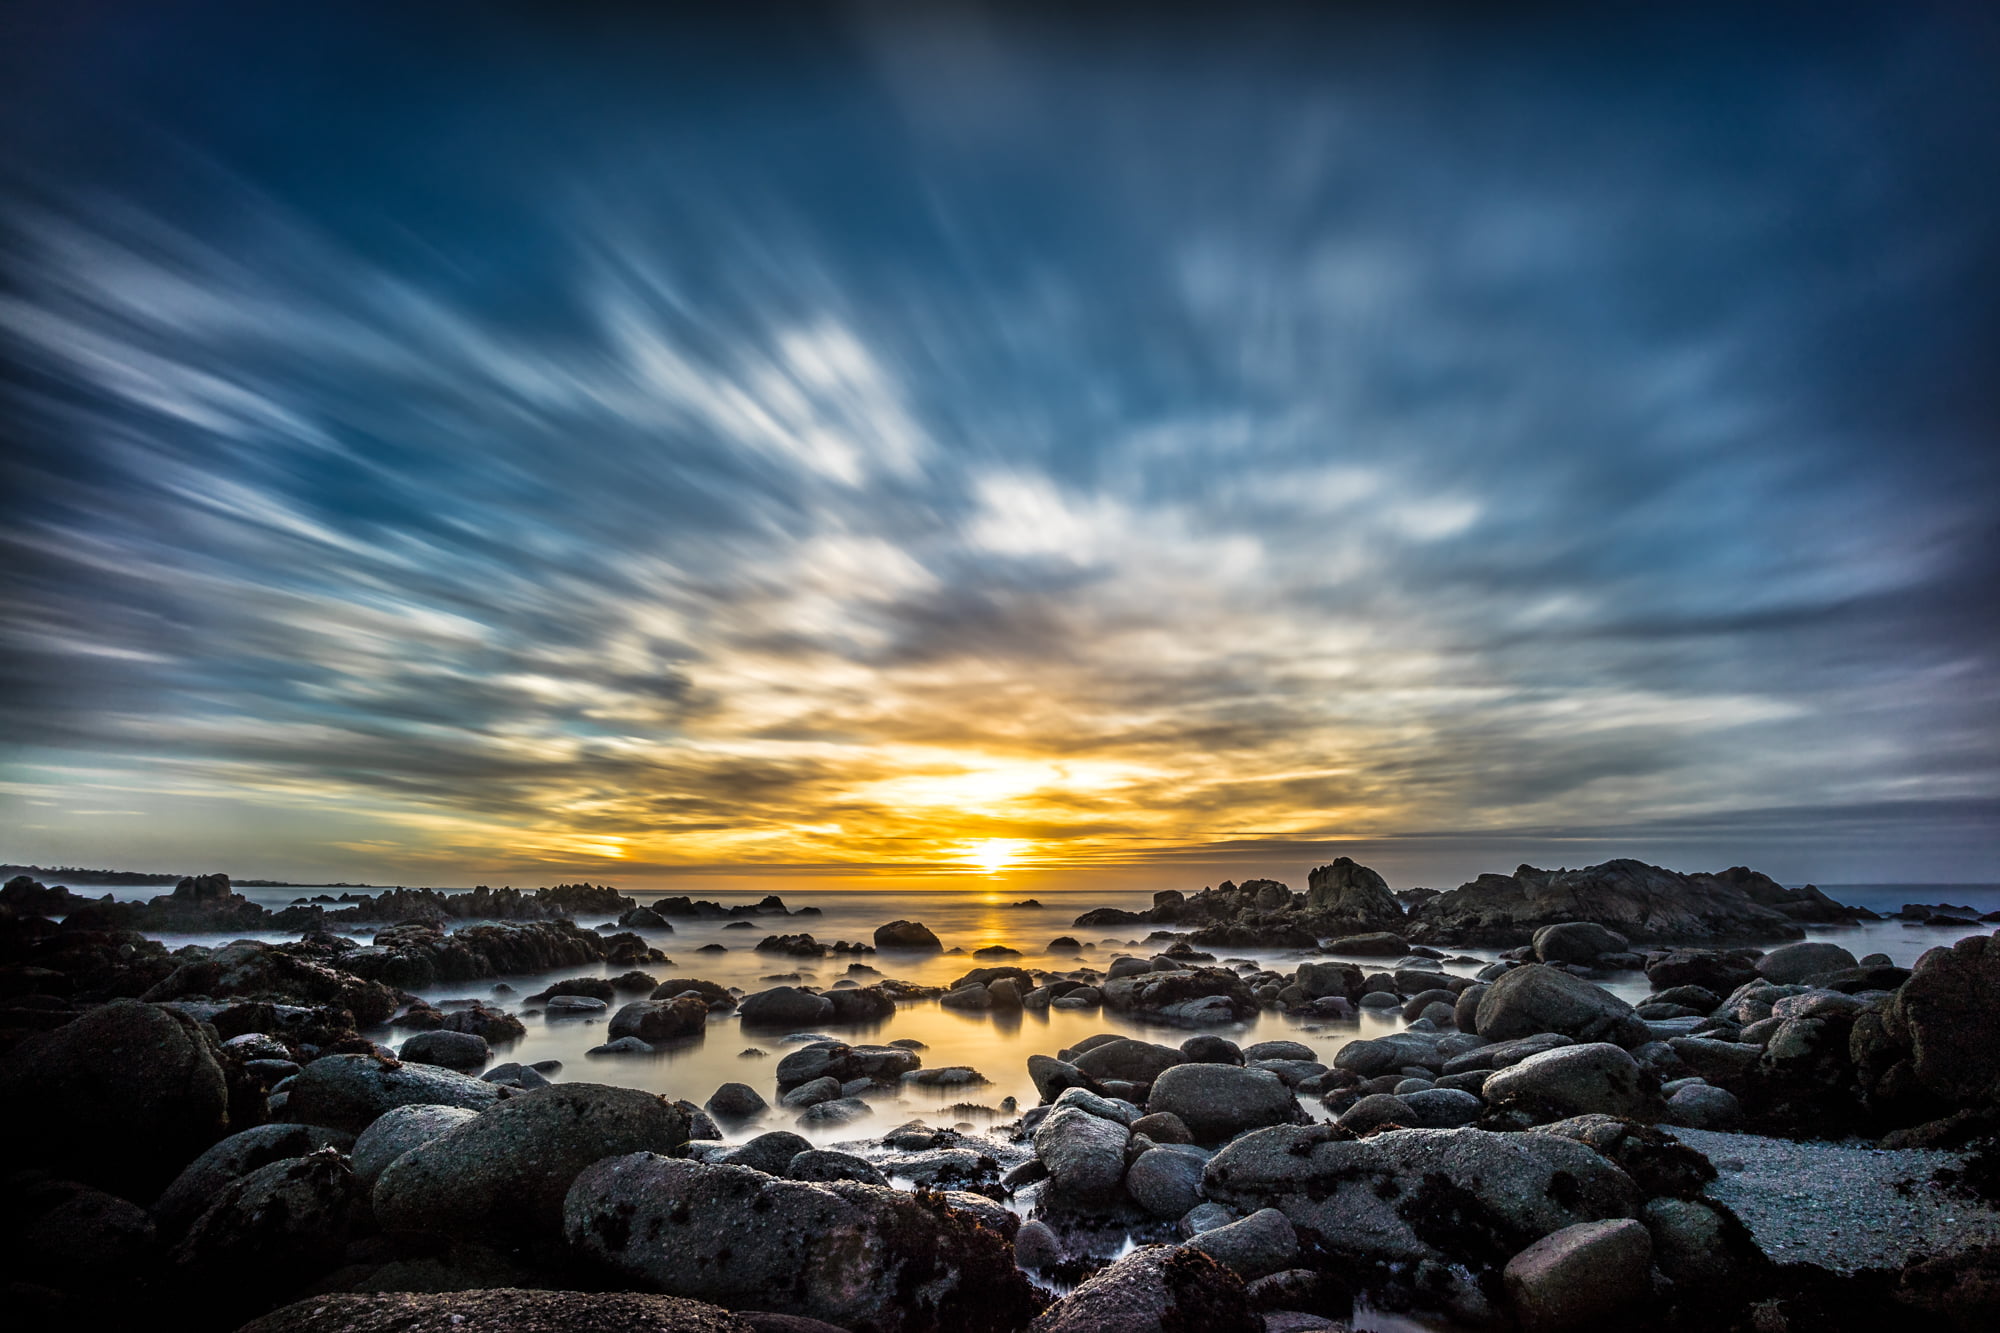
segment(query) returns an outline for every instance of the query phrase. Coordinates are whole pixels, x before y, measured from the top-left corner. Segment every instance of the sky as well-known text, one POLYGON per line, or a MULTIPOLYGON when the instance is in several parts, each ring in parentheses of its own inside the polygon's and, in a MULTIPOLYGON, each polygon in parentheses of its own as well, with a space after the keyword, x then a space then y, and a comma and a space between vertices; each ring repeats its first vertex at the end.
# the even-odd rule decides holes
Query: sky
POLYGON ((2000 881, 2000 83, 2000 21, 1978 4, 1546 7, 1497 21, 1479 7, 733 6, 649 18, 512 7, 24 2, 0 21, 0 860, 379 882, 922 883, 1192 887, 1358 856, 1401 886, 1628 854, 1690 870, 1749 863, 1790 882, 2000 881))

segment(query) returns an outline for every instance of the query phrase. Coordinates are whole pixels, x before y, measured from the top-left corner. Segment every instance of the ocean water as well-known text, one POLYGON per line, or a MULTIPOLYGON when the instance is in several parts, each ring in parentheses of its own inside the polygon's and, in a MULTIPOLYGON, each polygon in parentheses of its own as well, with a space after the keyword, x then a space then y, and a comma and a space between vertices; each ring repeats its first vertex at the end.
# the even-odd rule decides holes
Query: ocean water
MULTIPOLYGON (((1039 908, 1019 906, 1020 895, 998 884, 990 888, 943 891, 830 891, 786 893, 788 907, 820 907, 821 917, 755 917, 743 929, 726 920, 676 919, 672 931, 640 931, 674 961, 646 969, 659 977, 698 977, 748 992, 783 983, 832 987, 856 960, 885 976, 944 986, 972 968, 1003 962, 1034 969, 1102 968, 1119 953, 1149 954, 1138 943, 1152 927, 1081 930, 1072 924, 1078 914, 1100 905, 1139 909, 1151 904, 1148 892, 1038 891, 1039 908), (871 941, 875 927, 896 919, 922 920, 940 938, 947 952, 801 958, 756 952, 753 946, 768 934, 806 932, 821 940, 871 941), (1018 958, 976 960, 971 951, 995 943, 1021 951, 1018 958), (1049 941, 1068 934, 1087 946, 1081 953, 1048 950, 1049 941)), ((968 1064, 990 1082, 938 1092, 911 1089, 872 1095, 873 1119, 808 1134, 820 1143, 876 1136, 910 1117, 983 1129, 995 1121, 1000 1101, 1011 1094, 1024 1110, 1038 1100, 1025 1068, 1029 1054, 1055 1052, 1097 1032, 1115 1032, 1178 1045, 1189 1033, 1106 1012, 967 1013, 926 1001, 905 1005, 881 1022, 822 1026, 816 1032, 850 1042, 922 1041, 925 1068, 968 1064)), ((561 1060, 561 1079, 628 1085, 701 1103, 723 1082, 747 1082, 775 1105, 761 1121, 729 1131, 733 1139, 794 1125, 796 1112, 776 1107, 775 1066, 794 1034, 744 1030, 736 1016, 713 1017, 704 1033, 650 1056, 587 1056, 585 1051, 606 1041, 606 1018, 551 1020, 525 1015, 526 1037, 497 1049, 496 1061, 561 1060)), ((1242 1044, 1281 1038, 1303 1042, 1327 1062, 1347 1042, 1401 1029, 1401 1018, 1370 1012, 1353 1022, 1303 1021, 1275 1012, 1218 1032, 1242 1044)), ((1951 943, 1974 930, 1885 922, 1810 932, 1861 955, 1879 952, 1907 966, 1926 949, 1951 943)), ((1834 898, 1891 912, 1906 902, 1949 903, 1987 911, 2000 909, 2000 885, 1826 885, 1834 898)), ((486 982, 421 991, 431 1001, 480 998, 517 1013, 528 1007, 521 998, 567 976, 616 974, 624 968, 597 967, 506 979, 516 994, 495 1001, 486 982)), ((1288 971, 1307 955, 1298 950, 1216 950, 1218 956, 1288 971)), ((275 908, 325 889, 241 889, 251 899, 275 908)), ((1469 948, 1444 970, 1469 976, 1496 954, 1469 948)), ((1605 983, 1634 1002, 1648 993, 1641 973, 1605 983)), ((694 893, 726 904, 756 902, 761 893, 694 893)), ((223 943, 231 936, 166 936, 167 945, 223 943)), ((394 1046, 407 1034, 384 1029, 369 1035, 394 1046)), ((118 897, 149 897, 162 889, 119 889, 118 897)), ((665 894, 630 890, 641 903, 665 894)), ((864 986, 879 977, 859 972, 852 978, 864 986)), ((373 927, 351 932, 365 943, 373 927)), ((1356 959, 1372 969, 1388 960, 1356 959)))

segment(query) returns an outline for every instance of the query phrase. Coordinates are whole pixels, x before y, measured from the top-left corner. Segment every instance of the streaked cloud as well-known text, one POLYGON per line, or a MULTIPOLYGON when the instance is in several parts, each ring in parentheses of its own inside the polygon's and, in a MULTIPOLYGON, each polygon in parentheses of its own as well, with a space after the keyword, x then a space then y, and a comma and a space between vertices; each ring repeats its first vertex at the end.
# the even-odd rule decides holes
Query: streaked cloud
MULTIPOLYGON (((1443 879, 1524 849, 1594 838, 1835 879, 1843 829, 1879 828, 1918 878, 1979 873, 2000 788, 1993 542, 1994 150, 1950 139, 1993 93, 1940 17, 1888 18, 1775 43, 1745 21, 1739 67, 1662 20, 1509 35, 1503 61, 1454 27, 1297 22, 1282 50, 1254 23, 1217 44, 1195 19, 1126 43, 1096 25, 957 10, 910 29, 874 10, 824 44, 780 43, 756 70, 714 65, 746 32, 700 32, 644 70, 606 47, 497 34, 490 69, 439 50, 435 85, 363 110, 266 85, 196 108, 86 36, 68 53, 98 78, 15 93, 5 112, 25 145, 0 218, 11 263, 0 314, 11 379, 0 680, 23 859, 152 863, 196 843, 245 872, 388 877, 812 866, 882 873, 976 861, 990 842, 1026 865, 1286 868, 1342 841, 1443 879), (253 102, 271 143, 242 141, 253 102)), ((265 53, 339 83, 390 57, 361 43, 265 53)), ((187 72, 220 59, 187 27, 187 72)))

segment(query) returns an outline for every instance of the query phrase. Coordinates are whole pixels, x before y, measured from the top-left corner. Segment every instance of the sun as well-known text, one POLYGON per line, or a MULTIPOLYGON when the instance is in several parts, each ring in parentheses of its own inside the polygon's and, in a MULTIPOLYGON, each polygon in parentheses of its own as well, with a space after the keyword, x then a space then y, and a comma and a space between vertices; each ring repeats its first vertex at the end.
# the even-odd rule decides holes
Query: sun
POLYGON ((982 870, 989 875, 996 874, 1014 864, 1029 845, 1020 839, 982 839, 968 844, 959 854, 969 864, 982 870))

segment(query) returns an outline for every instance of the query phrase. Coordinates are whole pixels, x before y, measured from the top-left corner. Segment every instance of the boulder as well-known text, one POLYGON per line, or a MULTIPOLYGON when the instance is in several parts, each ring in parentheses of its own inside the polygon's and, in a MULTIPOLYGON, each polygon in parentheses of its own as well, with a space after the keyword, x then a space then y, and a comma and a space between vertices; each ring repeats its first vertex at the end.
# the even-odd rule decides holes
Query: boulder
POLYGON ((1495 1073, 1482 1085, 1481 1096, 1494 1107, 1523 1113, 1536 1123, 1593 1113, 1645 1119, 1656 1116, 1660 1108, 1656 1089, 1631 1055, 1618 1045, 1594 1042, 1548 1050, 1495 1073))
POLYGON ((1179 1218, 1202 1201, 1201 1182, 1206 1161, 1200 1153, 1172 1147, 1154 1147, 1140 1153, 1126 1170, 1125 1189, 1134 1201, 1156 1217, 1179 1218))
POLYGON ((1187 1057, 1175 1048, 1130 1038, 1118 1038, 1093 1047, 1079 1055, 1074 1062, 1076 1069, 1095 1080, 1111 1079, 1137 1083, 1152 1083, 1163 1071, 1187 1062, 1187 1057))
POLYGON ((1568 973, 1543 965, 1530 965, 1510 970, 1493 982, 1479 1002, 1475 1019, 1478 1035, 1496 1041, 1547 1033, 1566 1035, 1580 1042, 1608 1041, 1628 1048, 1648 1040, 1651 1034, 1629 1004, 1600 987, 1568 973))
POLYGON ((1401 935, 1385 931, 1339 937, 1329 941, 1323 946, 1330 954, 1368 957, 1406 957, 1410 950, 1409 944, 1401 935))
POLYGON ((1575 1224, 1540 1239, 1507 1262, 1502 1276, 1521 1326, 1529 1333, 1557 1333, 1601 1327, 1650 1294, 1651 1237, 1643 1223, 1629 1218, 1575 1224))
POLYGON ((1897 991, 1882 1021, 1889 1038, 1908 1049, 1911 1071, 1925 1090, 1954 1104, 2000 1101, 2000 1043, 1993 1035, 2000 1030, 2000 936, 1970 936, 1947 948, 1932 948, 1919 958, 1908 981, 1897 991))
MULTIPOLYGON (((0 1064, 0 1130, 12 1144, 32 1144, 36 1164, 125 1197, 147 1198, 172 1180, 182 1167, 221 1138, 228 1125, 230 1095, 216 1040, 195 1019, 162 1005, 115 999, 49 1031, 26 1037, 0 1064)), ((315 1117, 294 1117, 330 1125, 315 1117)))
POLYGON ((602 1158, 638 1151, 672 1152, 688 1141, 688 1118, 683 1111, 658 1096, 635 1089, 572 1082, 518 1097, 460 1124, 396 1157, 376 1180, 372 1196, 375 1215, 385 1231, 501 1246, 554 1240, 560 1235, 562 1200, 579 1170, 602 1158))
POLYGON ((1308 914, 1321 929, 1354 932, 1389 932, 1397 930, 1405 919, 1404 912, 1378 873, 1343 856, 1310 871, 1305 907, 1308 914))
POLYGON ((1574 1223, 1635 1215, 1642 1196, 1623 1170, 1583 1143, 1553 1135, 1493 1133, 1472 1128, 1394 1130, 1350 1141, 1328 1126, 1282 1126, 1249 1133, 1223 1148, 1210 1162, 1203 1182, 1210 1198, 1246 1213, 1267 1207, 1278 1207, 1300 1231, 1337 1257, 1377 1263, 1433 1262, 1495 1268, 1536 1239, 1574 1223))
POLYGON ((178 1238, 227 1185, 272 1162, 304 1156, 324 1148, 343 1150, 358 1146, 353 1135, 316 1126, 291 1124, 268 1124, 247 1129, 221 1140, 188 1165, 160 1196, 151 1209, 160 1231, 168 1239, 178 1238))
POLYGON ((565 1232, 573 1249, 631 1280, 677 1295, 819 1319, 844 1328, 866 1328, 881 1333, 936 1333, 947 1328, 972 1333, 1011 1333, 1031 1320, 1041 1303, 1017 1266, 1007 1237, 940 1198, 850 1182, 813 1183, 778 1179, 750 1169, 635 1153, 598 1162, 578 1175, 564 1206, 565 1232))
POLYGON ((346 1245, 366 1227, 367 1209, 364 1191, 340 1152, 327 1148, 301 1157, 274 1161, 223 1187, 169 1257, 181 1284, 203 1292, 211 1314, 237 1318, 293 1291, 342 1262, 346 1245))
POLYGON ((509 1094, 502 1087, 434 1066, 398 1063, 372 1055, 329 1055, 310 1062, 292 1082, 285 1111, 290 1120, 360 1133, 384 1112, 400 1105, 419 1104, 458 1106, 478 1111, 495 1105, 509 1094))
POLYGON ((780 1028, 795 1028, 807 1027, 829 1020, 834 1016, 833 1003, 825 997, 790 986, 781 986, 746 996, 739 1004, 739 1010, 745 1027, 780 1028))
POLYGON ((1145 1108, 1148 1114, 1172 1114, 1182 1122, 1197 1142, 1220 1142, 1246 1130, 1293 1123, 1303 1114, 1292 1091, 1271 1071, 1219 1064, 1180 1064, 1162 1071, 1153 1082, 1145 1108))
POLYGON ((1200 1250, 1235 1272, 1246 1282, 1292 1267, 1298 1257, 1300 1249, 1296 1230, 1284 1213, 1274 1208, 1265 1208, 1237 1221, 1200 1232, 1185 1243, 1187 1247, 1200 1250))
POLYGON ((1574 921, 1543 926, 1535 932, 1530 943, 1537 959, 1545 963, 1589 964, 1602 954, 1627 952, 1630 943, 1626 936, 1599 924, 1587 921, 1574 921))
POLYGON ((611 1018, 607 1031, 612 1040, 629 1036, 653 1044, 704 1033, 708 1016, 708 1006, 698 997, 683 995, 675 998, 637 1000, 625 1004, 611 1018))
POLYGON ((1780 947, 1764 955, 1755 965, 1757 974, 1775 985, 1787 985, 1801 983, 1819 974, 1855 968, 1858 964, 1853 953, 1838 945, 1824 942, 1801 942, 1780 947))
POLYGON ((1050 1056, 1036 1054, 1028 1056, 1027 1071, 1043 1102, 1051 1101, 1064 1090, 1071 1087, 1079 1087, 1094 1091, 1099 1090, 1099 1082, 1072 1064, 1050 1056))
POLYGON ((1711 949, 1690 948, 1671 950, 1648 961, 1645 968, 1649 983, 1659 990, 1698 985, 1718 996, 1727 995, 1739 986, 1757 977, 1756 960, 1746 953, 1711 949))
POLYGON ((875 1165, 857 1155, 828 1149, 812 1149, 796 1155, 788 1165, 784 1174, 789 1179, 808 1181, 850 1181, 886 1187, 890 1182, 875 1165))
POLYGON ((727 1163, 765 1172, 771 1175, 783 1175, 796 1155, 813 1149, 814 1145, 804 1137, 793 1132, 778 1130, 754 1136, 720 1160, 727 1163))
POLYGON ((1251 1309, 1241 1278, 1208 1255, 1184 1246, 1157 1246, 1137 1250, 1093 1275, 1034 1322, 1031 1333, 1254 1333, 1264 1333, 1264 1321, 1251 1309))
POLYGON ((363 1187, 371 1191, 384 1170, 405 1152, 422 1145, 475 1118, 479 1112, 462 1107, 422 1104, 410 1104, 396 1107, 382 1114, 354 1140, 351 1166, 363 1187))
POLYGON ((475 1072, 485 1068, 491 1056, 491 1049, 484 1037, 469 1033, 441 1029, 418 1033, 404 1042, 398 1053, 401 1059, 409 1063, 432 1065, 464 1072, 475 1072))
POLYGON ((942 951, 942 944, 933 932, 920 922, 897 920, 877 927, 873 936, 875 946, 879 949, 894 949, 936 951, 942 951))
POLYGON ((770 1105, 761 1094, 747 1084, 736 1082, 721 1084, 705 1103, 707 1110, 720 1121, 735 1122, 747 1121, 767 1111, 770 1105))
POLYGON ((1742 1121, 1742 1110, 1738 1099, 1725 1089, 1701 1083, 1696 1083, 1676 1089, 1666 1102, 1662 1117, 1669 1123, 1696 1129, 1725 1131, 1736 1129, 1742 1121))
POLYGON ((1579 869, 1549 871, 1523 865, 1511 875, 1489 874, 1420 903, 1410 914, 1409 938, 1422 943, 1513 945, 1526 943, 1540 926, 1591 921, 1639 942, 1694 943, 1717 940, 1784 940, 1801 938, 1804 930, 1786 913, 1756 901, 1743 882, 1716 875, 1687 875, 1627 858, 1579 869))
POLYGON ((552 1291, 500 1288, 433 1293, 393 1292, 319 1295, 281 1308, 245 1325, 238 1333, 612 1333, 822 1333, 809 1327, 786 1331, 776 1326, 762 1327, 714 1305, 651 1293, 552 1291))
POLYGON ((1034 1149, 1058 1189, 1078 1199, 1104 1198, 1116 1192, 1126 1173, 1125 1151, 1131 1131, 1119 1121, 1102 1118, 1073 1105, 1055 1109, 1034 1129, 1034 1149))

